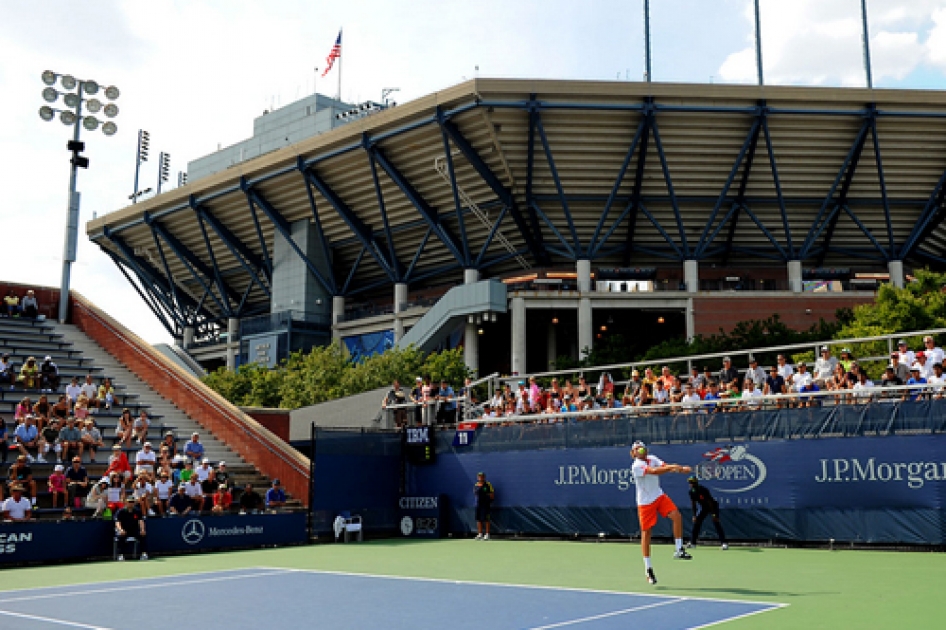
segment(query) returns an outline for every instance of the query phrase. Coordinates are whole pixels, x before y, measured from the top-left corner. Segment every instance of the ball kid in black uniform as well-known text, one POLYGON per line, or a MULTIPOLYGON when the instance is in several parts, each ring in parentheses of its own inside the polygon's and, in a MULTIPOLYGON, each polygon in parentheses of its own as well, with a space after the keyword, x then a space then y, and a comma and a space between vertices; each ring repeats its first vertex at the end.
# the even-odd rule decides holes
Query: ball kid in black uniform
POLYGON ((707 516, 712 515, 713 523, 721 543, 722 550, 728 549, 728 545, 720 519, 720 512, 719 505, 706 486, 700 485, 696 476, 690 476, 688 480, 689 486, 689 496, 693 513, 693 527, 691 535, 690 545, 695 547, 702 526, 707 516))

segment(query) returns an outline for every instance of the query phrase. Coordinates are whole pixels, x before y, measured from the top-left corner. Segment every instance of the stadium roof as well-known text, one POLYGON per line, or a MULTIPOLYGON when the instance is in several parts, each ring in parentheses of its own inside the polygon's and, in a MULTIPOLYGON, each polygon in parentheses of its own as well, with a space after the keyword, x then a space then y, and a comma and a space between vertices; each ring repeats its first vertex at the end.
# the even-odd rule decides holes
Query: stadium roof
POLYGON ((309 267, 331 295, 371 295, 398 281, 420 286, 461 280, 463 268, 479 268, 490 276, 530 266, 571 266, 576 259, 589 258, 597 265, 676 266, 686 258, 727 267, 767 266, 800 259, 806 267, 833 266, 883 268, 889 260, 945 268, 946 92, 831 88, 477 79, 366 117, 89 222, 86 231, 116 262, 172 329, 197 316, 208 321, 268 312, 273 235, 299 219, 313 220, 332 265, 329 275, 321 252, 309 254, 309 267))

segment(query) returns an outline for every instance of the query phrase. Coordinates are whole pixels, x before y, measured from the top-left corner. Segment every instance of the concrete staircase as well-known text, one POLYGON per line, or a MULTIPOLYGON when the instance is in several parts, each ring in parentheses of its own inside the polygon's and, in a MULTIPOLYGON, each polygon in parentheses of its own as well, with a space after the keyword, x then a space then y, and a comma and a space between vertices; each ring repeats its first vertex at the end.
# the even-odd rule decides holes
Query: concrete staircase
POLYGON ((97 374, 108 375, 117 386, 124 386, 124 392, 138 394, 137 403, 145 407, 151 415, 161 416, 160 423, 173 427, 180 449, 193 432, 198 432, 207 457, 215 466, 218 461, 226 461, 231 477, 238 486, 250 481, 258 491, 265 491, 271 481, 258 472, 251 463, 245 462, 233 451, 161 395, 152 389, 74 325, 47 322, 55 326, 54 332, 62 335, 62 340, 72 344, 71 349, 82 352, 82 358, 91 359, 91 364, 101 369, 97 374))

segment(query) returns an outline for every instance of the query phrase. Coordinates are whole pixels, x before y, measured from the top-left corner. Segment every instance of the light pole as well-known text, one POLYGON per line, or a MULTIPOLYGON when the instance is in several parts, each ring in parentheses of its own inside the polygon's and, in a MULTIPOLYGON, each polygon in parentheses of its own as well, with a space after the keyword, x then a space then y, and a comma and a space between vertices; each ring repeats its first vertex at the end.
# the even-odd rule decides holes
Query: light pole
MULTIPOLYGON (((85 145, 80 140, 81 127, 93 132, 100 127, 106 136, 113 136, 117 131, 117 126, 110 120, 103 122, 93 115, 102 110, 107 119, 118 116, 119 108, 112 102, 104 104, 96 98, 83 98, 96 96, 100 89, 99 83, 93 80, 79 80, 71 75, 64 75, 47 70, 40 75, 46 87, 42 93, 44 100, 52 104, 62 96, 66 109, 57 109, 49 105, 43 105, 38 112, 44 121, 52 121, 58 112, 61 123, 74 128, 73 138, 66 146, 72 152, 66 226, 64 240, 62 277, 60 290, 59 321, 63 323, 67 321, 71 265, 76 260, 80 199, 76 186, 78 168, 89 168, 89 159, 81 155, 85 145), (90 114, 82 116, 83 100, 90 114), (58 81, 65 91, 61 92, 54 87, 58 81)), ((103 91, 108 102, 116 100, 121 94, 116 86, 110 86, 103 91)))
POLYGON ((170 161, 170 155, 162 151, 159 156, 158 173, 157 190, 156 194, 160 195, 162 184, 168 181, 169 177, 170 161))
POLYGON ((144 130, 139 130, 138 135, 138 141, 136 149, 136 166, 134 184, 134 191, 130 198, 133 204, 137 202, 138 197, 146 192, 150 192, 150 188, 143 192, 139 193, 139 177, 141 164, 147 161, 148 157, 150 139, 149 132, 144 130))

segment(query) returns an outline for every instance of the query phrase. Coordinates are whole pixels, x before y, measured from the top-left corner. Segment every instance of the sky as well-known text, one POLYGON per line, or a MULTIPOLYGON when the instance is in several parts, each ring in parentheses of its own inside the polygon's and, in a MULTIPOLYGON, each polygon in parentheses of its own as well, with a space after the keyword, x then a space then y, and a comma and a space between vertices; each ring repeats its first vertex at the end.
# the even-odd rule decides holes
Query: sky
MULTIPOLYGON (((44 69, 120 88, 116 136, 82 130, 90 167, 77 175, 81 204, 78 258, 72 269, 72 286, 150 343, 169 342, 171 338, 106 255, 85 237, 85 222, 126 206, 134 184, 137 130, 150 131, 151 157, 141 168, 141 188, 156 188, 158 152, 171 154, 171 188, 187 162, 251 136, 253 117, 316 91, 335 95, 338 66, 325 78, 315 78, 342 27, 342 97, 348 101, 379 100, 382 88, 399 87, 394 97, 400 104, 475 77, 556 78, 575 80, 641 81, 644 67, 643 0, 361 0, 356 3, 319 0, 168 0, 136 1, 4 0, 0 34, 0 94, 4 95, 0 109, 0 238, 8 245, 0 280, 59 287, 68 192, 71 127, 39 119, 44 69)), ((865 86, 861 39, 860 0, 761 0, 764 75, 767 85, 865 86)), ((753 0, 651 0, 652 69, 654 81, 752 83, 756 82, 753 0)), ((874 87, 936 89, 946 88, 946 0, 869 0, 870 41, 874 87)))

